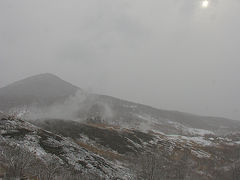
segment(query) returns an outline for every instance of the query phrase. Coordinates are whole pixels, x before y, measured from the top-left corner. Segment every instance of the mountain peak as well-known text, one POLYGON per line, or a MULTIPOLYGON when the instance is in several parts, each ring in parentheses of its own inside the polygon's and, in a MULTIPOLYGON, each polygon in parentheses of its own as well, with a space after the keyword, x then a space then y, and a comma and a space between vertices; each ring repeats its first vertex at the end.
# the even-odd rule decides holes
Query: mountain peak
POLYGON ((57 76, 53 74, 49 73, 41 73, 43 74, 39 74, 31 76, 30 76, 21 80, 15 82, 9 85, 10 86, 17 84, 24 83, 28 81, 34 81, 36 82, 38 80, 49 80, 47 81, 51 80, 55 81, 54 80, 60 81, 58 80, 65 81, 63 80, 57 76))
POLYGON ((29 77, 25 79, 32 78, 48 78, 61 79, 61 78, 54 74, 50 73, 40 73, 42 74, 37 74, 29 77))
MULTIPOLYGON (((49 85, 50 87, 57 84, 61 86, 68 86, 77 89, 81 89, 77 87, 53 74, 49 73, 42 73, 44 74, 39 74, 31 76, 21 80, 15 82, 7 86, 0 89, 0 90, 3 89, 13 88, 15 87, 24 86, 25 90, 28 86, 34 87, 35 86, 37 87, 41 85, 45 85, 49 85)), ((49 87, 45 86, 44 88, 48 88, 49 87)))
MULTIPOLYGON (((53 74, 49 73, 43 73, 45 74, 40 74, 29 77, 13 83, 0 89, 0 98, 1 104, 5 104, 5 106, 20 105, 27 100, 29 102, 26 104, 30 104, 38 102, 46 102, 52 103, 56 100, 68 97, 74 94, 78 91, 82 89, 69 83, 63 80, 57 76, 53 74)), ((0 109, 1 111, 1 106, 0 109)))

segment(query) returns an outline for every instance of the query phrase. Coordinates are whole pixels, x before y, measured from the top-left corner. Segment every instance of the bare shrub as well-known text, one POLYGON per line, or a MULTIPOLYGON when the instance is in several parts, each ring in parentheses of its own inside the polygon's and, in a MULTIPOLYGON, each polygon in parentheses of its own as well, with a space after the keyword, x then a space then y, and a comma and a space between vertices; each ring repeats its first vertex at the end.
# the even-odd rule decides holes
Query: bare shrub
POLYGON ((24 176, 24 174, 29 174, 27 173, 31 172, 33 167, 36 167, 37 163, 37 161, 36 157, 27 151, 23 149, 16 145, 10 145, 4 142, 3 141, 0 145, 0 161, 3 166, 6 167, 6 176, 9 178, 15 177, 16 178, 20 178, 24 176))
POLYGON ((191 179, 190 176, 190 164, 191 164, 189 156, 190 156, 190 151, 186 150, 181 150, 178 159, 173 159, 173 154, 168 154, 170 153, 157 149, 155 149, 150 152, 145 152, 141 154, 134 158, 129 159, 133 164, 132 168, 134 172, 135 174, 136 172, 136 179, 157 180, 176 179, 180 180, 191 179))

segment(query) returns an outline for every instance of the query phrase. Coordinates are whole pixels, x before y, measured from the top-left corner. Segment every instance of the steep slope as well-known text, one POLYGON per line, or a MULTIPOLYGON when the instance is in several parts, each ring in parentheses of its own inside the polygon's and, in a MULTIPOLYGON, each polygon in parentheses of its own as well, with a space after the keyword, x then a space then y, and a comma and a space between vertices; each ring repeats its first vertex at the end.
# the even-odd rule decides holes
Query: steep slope
POLYGON ((128 174, 126 169, 120 166, 115 165, 109 161, 106 160, 98 155, 94 154, 78 144, 69 138, 64 137, 50 132, 37 127, 29 123, 19 119, 15 119, 14 117, 7 116, 0 113, 0 141, 5 142, 12 145, 15 145, 24 149, 35 155, 42 160, 46 161, 54 156, 66 169, 71 169, 80 173, 89 173, 94 174, 105 179, 111 179, 115 178, 122 179, 128 179, 129 174, 128 174))
POLYGON ((38 121, 37 124, 45 129, 52 131, 63 136, 73 138, 77 143, 82 145, 86 148, 110 160, 127 161, 128 164, 139 164, 144 163, 142 157, 144 157, 146 153, 154 153, 148 159, 149 162, 153 157, 157 162, 152 163, 161 163, 164 172, 164 176, 168 176, 168 179, 184 179, 178 176, 181 174, 186 178, 193 179, 217 179, 232 180, 232 168, 235 162, 238 162, 240 149, 239 138, 239 134, 224 136, 217 136, 213 135, 192 137, 185 136, 167 135, 151 131, 147 132, 142 132, 132 128, 122 128, 103 124, 83 123, 67 120, 52 119, 50 120, 38 121))
POLYGON ((103 124, 91 123, 80 123, 68 120, 43 120, 35 122, 38 126, 33 125, 33 124, 11 116, 6 116, 0 113, 0 144, 3 142, 20 147, 28 151, 43 161, 47 161, 53 157, 59 161, 66 169, 71 169, 77 173, 94 174, 105 179, 134 179, 140 173, 144 172, 145 165, 149 166, 148 162, 153 158, 154 162, 161 167, 161 172, 157 172, 169 179, 176 179, 187 178, 199 180, 209 179, 210 180, 218 179, 231 180, 235 174, 235 163, 239 161, 240 144, 239 141, 239 134, 231 134, 225 137, 216 136, 214 135, 193 137, 170 135, 166 135, 152 131, 148 132, 142 132, 138 130, 130 128, 127 129, 103 124), (144 160, 146 155, 147 161, 144 160))

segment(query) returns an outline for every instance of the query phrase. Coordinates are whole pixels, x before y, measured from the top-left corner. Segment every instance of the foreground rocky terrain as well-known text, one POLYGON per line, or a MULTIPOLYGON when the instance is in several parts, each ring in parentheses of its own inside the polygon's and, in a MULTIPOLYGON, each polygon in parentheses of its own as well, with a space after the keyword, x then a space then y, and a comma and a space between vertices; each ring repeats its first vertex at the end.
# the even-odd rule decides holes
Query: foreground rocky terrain
MULTIPOLYGON (((150 167, 155 171, 155 179, 178 179, 184 179, 188 178, 193 179, 234 179, 234 176, 239 177, 240 171, 233 168, 239 168, 240 148, 240 138, 239 134, 230 134, 226 136, 217 136, 212 134, 191 136, 175 135, 166 135, 166 134, 154 131, 143 132, 133 128, 121 128, 121 127, 91 122, 92 123, 80 123, 75 121, 51 119, 52 120, 44 120, 36 122, 43 128, 64 136, 73 138, 79 144, 101 156, 114 162, 119 161, 125 163, 136 176, 140 174, 150 167), (137 164, 144 167, 133 167, 133 164, 137 164), (141 159, 147 156, 147 159, 141 159), (155 163, 156 167, 152 167, 155 163), (149 157, 151 160, 149 163, 149 157)), ((150 179, 144 176, 150 172, 145 172, 142 179, 150 179)))
MULTIPOLYGON (((2 156, 2 167, 5 167, 6 172, 11 169, 4 158, 4 148, 8 146, 14 149, 17 147, 21 150, 30 154, 32 158, 46 164, 50 162, 54 162, 56 167, 62 168, 61 172, 56 172, 52 177, 53 180, 62 174, 73 174, 78 177, 86 177, 92 179, 152 179, 183 179, 237 179, 240 174, 239 168, 240 150, 240 139, 238 134, 231 134, 227 136, 219 136, 211 135, 188 137, 190 136, 170 135, 166 135, 162 133, 152 131, 144 132, 134 129, 129 129, 97 123, 83 123, 67 120, 61 120, 53 119, 34 122, 37 126, 23 120, 1 114, 0 127, 1 148, 2 156)), ((34 169, 39 167, 30 166, 31 171, 25 169, 18 175, 21 176, 28 174, 40 176, 34 169)))
MULTIPOLYGON (((119 165, 114 164, 107 160, 81 146, 70 138, 64 137, 50 132, 37 127, 29 123, 19 119, 15 119, 15 117, 6 116, 1 113, 0 116, 0 127, 1 149, 4 155, 4 148, 2 147, 8 146, 13 148, 18 146, 22 150, 27 152, 35 156, 36 158, 44 163, 51 161, 56 162, 56 166, 62 166, 63 169, 67 169, 80 175, 93 175, 100 178, 107 179, 111 179, 115 178, 122 179, 128 179, 129 176, 126 169, 119 165)), ((9 164, 5 164, 7 168, 9 164)), ((4 157, 1 159, 4 161, 4 157)), ((24 174, 18 174, 21 176, 24 174)), ((2 164, 4 167, 4 163, 2 164)))

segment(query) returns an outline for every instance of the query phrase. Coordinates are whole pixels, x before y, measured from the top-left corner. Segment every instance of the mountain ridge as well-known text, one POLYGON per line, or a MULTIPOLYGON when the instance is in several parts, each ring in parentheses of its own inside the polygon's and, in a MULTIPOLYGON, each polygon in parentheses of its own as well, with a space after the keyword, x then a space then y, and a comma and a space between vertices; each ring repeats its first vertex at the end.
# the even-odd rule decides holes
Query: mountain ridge
MULTIPOLYGON (((18 108, 24 106, 30 107, 34 104, 44 107, 51 107, 55 104, 71 105, 72 101, 74 101, 73 107, 68 107, 64 106, 62 110, 63 112, 70 108, 75 110, 74 114, 76 114, 75 118, 85 120, 89 118, 89 116, 101 116, 109 123, 117 125, 121 124, 122 125, 140 128, 148 126, 149 129, 157 130, 168 134, 172 133, 177 134, 187 131, 188 135, 192 131, 198 132, 202 130, 212 131, 215 133, 226 133, 235 132, 240 130, 240 121, 217 117, 211 117, 198 115, 177 111, 159 109, 154 107, 142 104, 136 103, 105 95, 93 94, 89 94, 83 91, 82 89, 63 80, 57 76, 49 73, 32 76, 16 82, 0 89, 0 110, 7 111, 13 108, 18 108), (80 106, 80 101, 76 95, 77 92, 80 92, 80 96, 84 96, 84 100, 80 106), (82 106, 88 106, 83 109, 82 106)), ((52 108, 44 108, 48 110, 52 108)))
MULTIPOLYGON (((227 120, 231 120, 238 121, 238 120, 225 117, 213 116, 197 114, 188 112, 175 110, 167 109, 161 109, 157 107, 150 105, 142 104, 144 103, 134 102, 129 100, 116 97, 108 95, 103 94, 99 94, 93 93, 93 95, 99 96, 107 98, 114 98, 115 100, 119 100, 124 101, 128 103, 138 104, 139 105, 148 107, 153 109, 158 110, 165 112, 180 114, 182 113, 186 115, 202 117, 213 118, 219 118, 227 120)), ((76 91, 81 90, 79 91, 84 91, 79 87, 77 86, 72 84, 56 75, 51 73, 40 73, 42 74, 38 74, 21 79, 9 84, 5 86, 0 88, 0 95, 2 90, 7 88, 11 88, 18 85, 24 81, 32 80, 35 81, 42 78, 44 79, 48 79, 49 78, 55 80, 59 80, 69 85, 70 86, 74 87, 76 91)))

